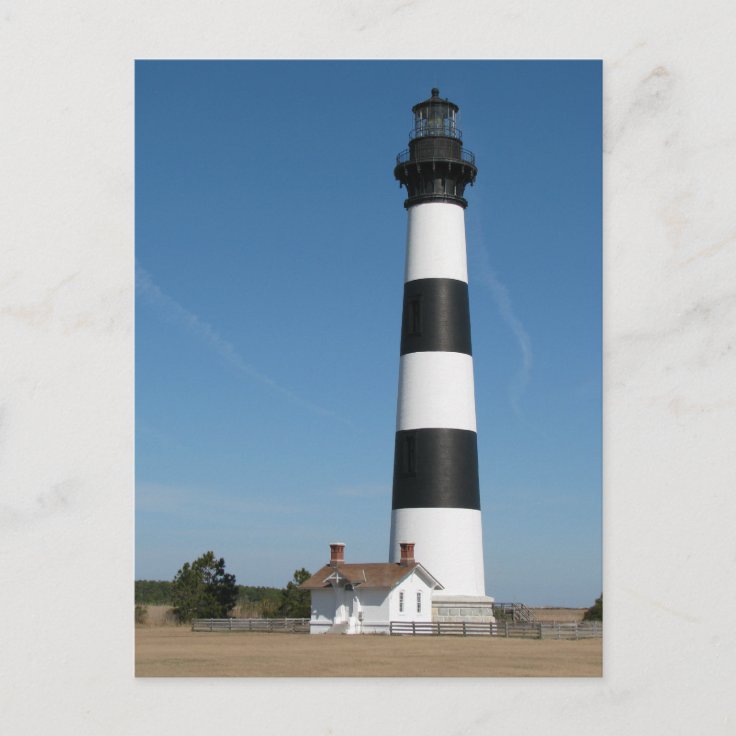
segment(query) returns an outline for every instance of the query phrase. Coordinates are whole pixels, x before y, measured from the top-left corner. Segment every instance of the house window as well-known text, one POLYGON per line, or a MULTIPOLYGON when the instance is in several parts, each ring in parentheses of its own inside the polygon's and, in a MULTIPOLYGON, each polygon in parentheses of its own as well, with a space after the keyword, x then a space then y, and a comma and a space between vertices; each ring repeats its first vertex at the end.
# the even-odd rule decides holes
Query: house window
POLYGON ((404 612, 404 591, 400 591, 399 594, 399 612, 402 613, 404 612))
POLYGON ((421 592, 417 592, 416 597, 417 609, 417 613, 421 613, 421 608, 422 604, 421 597, 421 592))

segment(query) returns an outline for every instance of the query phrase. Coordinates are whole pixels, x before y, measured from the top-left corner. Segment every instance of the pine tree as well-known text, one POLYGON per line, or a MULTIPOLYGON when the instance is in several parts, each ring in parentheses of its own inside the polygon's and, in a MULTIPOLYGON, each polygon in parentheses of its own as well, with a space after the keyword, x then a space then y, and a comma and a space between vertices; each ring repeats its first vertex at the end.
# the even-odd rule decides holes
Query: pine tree
POLYGON ((190 621, 194 618, 224 618, 235 604, 238 594, 235 576, 225 572, 225 563, 224 558, 217 559, 212 551, 208 551, 192 563, 185 563, 177 573, 172 583, 171 594, 176 616, 180 622, 190 621))
POLYGON ((282 591, 282 602, 279 608, 279 615, 288 618, 309 618, 311 614, 311 609, 310 592, 306 590, 300 590, 299 585, 311 577, 311 573, 302 567, 294 572, 292 581, 288 582, 286 587, 282 591))

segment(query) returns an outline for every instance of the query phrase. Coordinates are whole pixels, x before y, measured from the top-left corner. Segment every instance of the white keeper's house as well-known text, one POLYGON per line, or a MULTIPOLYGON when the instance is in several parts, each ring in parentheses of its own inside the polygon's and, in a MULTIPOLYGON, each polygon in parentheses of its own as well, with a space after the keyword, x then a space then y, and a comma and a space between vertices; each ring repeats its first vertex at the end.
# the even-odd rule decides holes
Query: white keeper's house
POLYGON ((330 543, 330 562, 301 584, 299 588, 311 591, 311 607, 310 634, 345 633, 349 634, 376 633, 388 634, 390 621, 412 622, 432 622, 432 593, 444 587, 414 557, 414 543, 402 542, 400 562, 388 563, 344 563, 345 544, 330 543))

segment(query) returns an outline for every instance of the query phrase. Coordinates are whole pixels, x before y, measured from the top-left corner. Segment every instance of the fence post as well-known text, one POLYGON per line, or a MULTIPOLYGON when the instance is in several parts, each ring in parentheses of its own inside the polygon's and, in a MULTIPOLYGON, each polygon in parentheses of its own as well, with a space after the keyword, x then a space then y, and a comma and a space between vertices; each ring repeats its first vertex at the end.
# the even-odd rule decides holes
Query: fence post
POLYGON ((213 621, 210 617, 209 622, 209 630, 212 631, 213 629, 213 625, 212 621, 213 621))
POLYGON ((542 624, 540 621, 539 626, 539 638, 541 641, 543 637, 542 630, 542 624))
POLYGON ((462 623, 463 636, 466 636, 466 623, 464 620, 462 623))
POLYGON ((506 620, 505 623, 505 636, 507 639, 509 635, 508 630, 508 620, 506 620))
POLYGON ((579 623, 575 622, 575 639, 578 640, 578 624, 579 623))
POLYGON ((230 618, 228 619, 229 623, 229 630, 232 631, 232 618, 230 618))

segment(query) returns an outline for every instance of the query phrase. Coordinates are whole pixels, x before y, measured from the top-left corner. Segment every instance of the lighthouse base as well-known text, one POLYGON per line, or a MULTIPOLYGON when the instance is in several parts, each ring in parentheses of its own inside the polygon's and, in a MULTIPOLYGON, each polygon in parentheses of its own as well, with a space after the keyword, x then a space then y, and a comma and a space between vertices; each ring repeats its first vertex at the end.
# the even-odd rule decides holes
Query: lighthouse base
POLYGON ((432 596, 432 620, 438 622, 494 623, 493 606, 494 599, 487 596, 474 596, 444 595, 440 592, 432 596))

